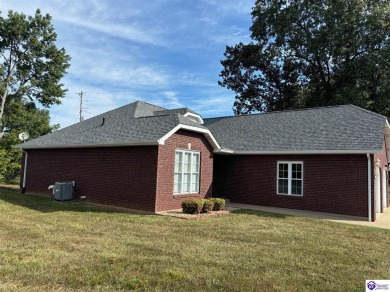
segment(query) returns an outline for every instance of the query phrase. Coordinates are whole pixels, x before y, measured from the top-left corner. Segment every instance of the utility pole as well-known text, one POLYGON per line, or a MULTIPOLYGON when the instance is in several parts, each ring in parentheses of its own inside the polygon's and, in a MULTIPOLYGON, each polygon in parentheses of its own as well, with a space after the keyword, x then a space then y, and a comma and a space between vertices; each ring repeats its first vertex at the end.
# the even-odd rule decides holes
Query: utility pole
POLYGON ((77 94, 80 96, 80 109, 79 114, 80 122, 84 121, 83 120, 82 112, 83 108, 83 95, 86 93, 82 91, 79 91, 81 92, 77 94))

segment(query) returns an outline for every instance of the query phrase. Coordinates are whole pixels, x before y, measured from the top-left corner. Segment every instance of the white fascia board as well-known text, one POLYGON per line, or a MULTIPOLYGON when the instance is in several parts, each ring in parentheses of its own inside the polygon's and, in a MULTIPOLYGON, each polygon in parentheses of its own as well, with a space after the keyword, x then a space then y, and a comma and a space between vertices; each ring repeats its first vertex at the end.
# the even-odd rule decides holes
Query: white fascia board
POLYGON ((223 149, 220 149, 216 151, 214 151, 214 153, 227 154, 232 154, 235 152, 231 149, 225 148, 221 148, 223 149))
POLYGON ((309 154, 364 154, 371 153, 369 154, 381 153, 383 149, 361 150, 303 150, 281 151, 243 151, 237 150, 239 151, 226 152, 222 150, 214 153, 241 155, 280 155, 309 154))
POLYGON ((87 148, 108 147, 116 147, 137 146, 143 146, 158 145, 158 141, 136 141, 138 142, 126 143, 117 143, 113 142, 113 143, 91 144, 68 144, 50 145, 28 146, 14 146, 14 148, 18 148, 23 150, 36 149, 53 149, 74 148, 87 148))
POLYGON ((164 145, 166 140, 170 137, 176 132, 181 129, 190 131, 204 134, 206 138, 212 146, 214 150, 218 150, 222 148, 220 146, 210 131, 207 129, 200 128, 181 124, 179 124, 170 131, 168 133, 158 140, 159 145, 164 145))
POLYGON ((198 120, 200 124, 204 124, 204 122, 201 116, 199 115, 188 112, 184 114, 184 117, 192 117, 198 120))
POLYGON ((390 125, 387 119, 386 118, 385 129, 385 144, 387 157, 388 161, 387 160, 388 164, 390 160, 390 125))

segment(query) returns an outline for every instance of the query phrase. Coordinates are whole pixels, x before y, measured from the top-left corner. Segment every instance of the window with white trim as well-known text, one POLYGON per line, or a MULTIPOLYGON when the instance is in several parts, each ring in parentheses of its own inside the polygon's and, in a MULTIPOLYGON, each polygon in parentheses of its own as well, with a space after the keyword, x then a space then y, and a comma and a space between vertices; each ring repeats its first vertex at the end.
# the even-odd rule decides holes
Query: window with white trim
POLYGON ((277 163, 277 194, 303 196, 303 162, 279 161, 277 163))
POLYGON ((174 193, 178 194, 199 193, 199 179, 200 157, 200 153, 194 151, 176 150, 175 155, 174 180, 174 193))

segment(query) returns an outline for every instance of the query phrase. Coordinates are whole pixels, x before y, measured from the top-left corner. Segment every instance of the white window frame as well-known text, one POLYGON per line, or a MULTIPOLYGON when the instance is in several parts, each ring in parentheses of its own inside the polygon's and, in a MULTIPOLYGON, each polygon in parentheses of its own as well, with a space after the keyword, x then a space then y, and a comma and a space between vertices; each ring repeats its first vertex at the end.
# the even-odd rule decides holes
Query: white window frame
POLYGON ((182 171, 177 173, 174 169, 174 190, 173 190, 175 195, 190 194, 199 194, 200 190, 200 173, 201 155, 199 151, 193 151, 176 149, 175 152, 174 164, 176 164, 176 153, 182 153, 181 169, 182 171), (189 174, 190 176, 190 183, 189 192, 185 192, 183 191, 184 187, 184 174, 189 174), (186 172, 184 168, 184 164, 185 160, 184 158, 186 154, 190 154, 191 156, 190 167, 190 172, 186 172), (180 192, 175 192, 175 180, 176 174, 181 174, 180 192), (193 175, 197 173, 197 191, 192 191, 193 181, 193 175), (199 161, 197 169, 193 172, 193 163, 195 162, 194 157, 194 156, 198 155, 199 159, 199 161))
POLYGON ((304 182, 304 166, 303 161, 277 161, 277 165, 276 184, 277 194, 279 195, 294 196, 299 196, 299 197, 303 196, 304 182), (292 165, 294 164, 300 164, 301 166, 301 173, 302 171, 301 179, 293 179, 296 180, 300 180, 302 181, 301 194, 292 194, 292 179, 293 181, 292 174, 292 165), (279 168, 280 164, 288 164, 288 193, 283 193, 279 191, 279 179, 283 179, 284 178, 279 178, 279 168))

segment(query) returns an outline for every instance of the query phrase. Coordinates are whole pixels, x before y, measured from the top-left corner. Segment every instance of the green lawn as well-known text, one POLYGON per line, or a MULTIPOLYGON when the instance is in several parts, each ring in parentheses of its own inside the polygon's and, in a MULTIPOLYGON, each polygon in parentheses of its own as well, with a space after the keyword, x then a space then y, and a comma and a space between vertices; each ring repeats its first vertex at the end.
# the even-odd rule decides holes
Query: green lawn
POLYGON ((57 203, 48 198, 0 190, 0 290, 31 290, 36 291, 59 290, 63 291, 82 290, 129 290, 164 291, 168 290, 201 291, 364 291, 365 279, 390 279, 390 230, 363 227, 304 218, 247 211, 239 211, 227 216, 202 220, 186 220, 160 216, 123 213, 87 206, 79 203, 57 203))

